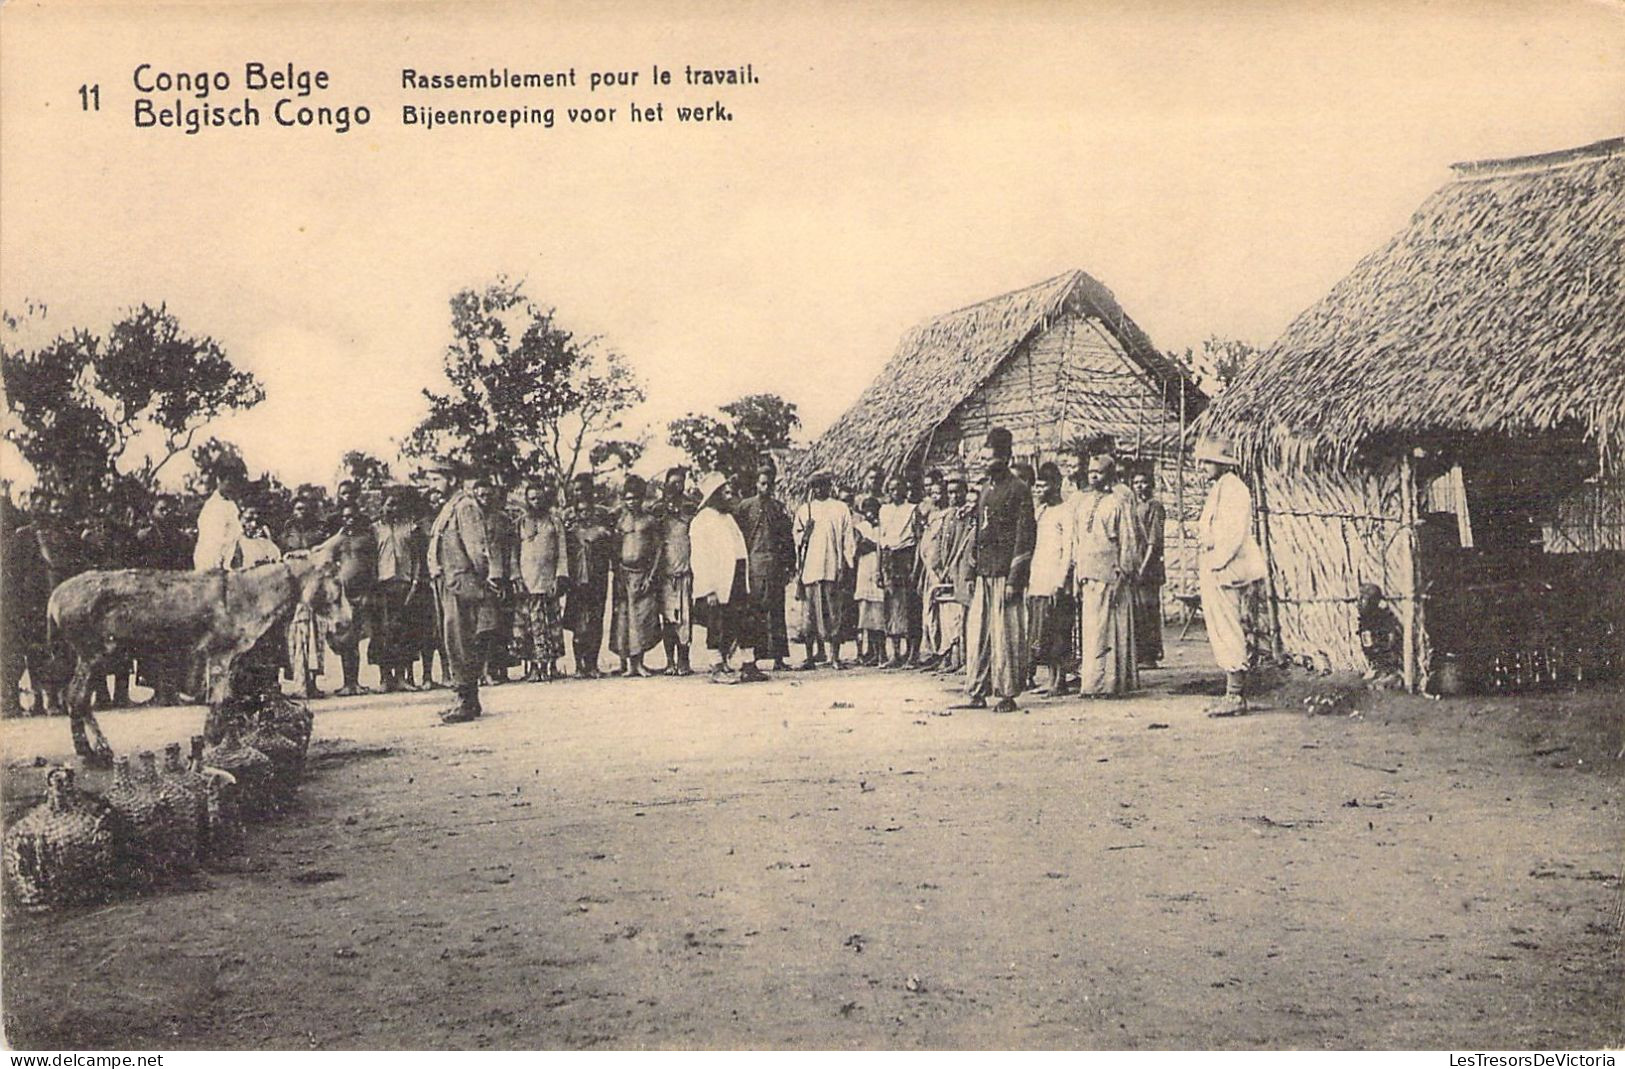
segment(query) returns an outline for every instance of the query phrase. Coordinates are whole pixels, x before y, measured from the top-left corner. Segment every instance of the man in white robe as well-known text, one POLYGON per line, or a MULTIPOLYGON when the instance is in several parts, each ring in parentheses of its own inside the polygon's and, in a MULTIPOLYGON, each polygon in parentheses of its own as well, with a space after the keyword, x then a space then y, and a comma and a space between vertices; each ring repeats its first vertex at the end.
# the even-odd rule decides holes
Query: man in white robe
POLYGON ((704 604, 708 646, 717 652, 718 661, 712 677, 724 682, 733 671, 728 659, 734 648, 751 648, 751 656, 743 658, 737 682, 760 682, 767 678, 757 665, 753 653, 759 644, 759 631, 748 598, 748 549, 742 532, 729 510, 733 501, 725 475, 710 472, 698 482, 702 505, 688 525, 694 598, 696 605, 704 604))

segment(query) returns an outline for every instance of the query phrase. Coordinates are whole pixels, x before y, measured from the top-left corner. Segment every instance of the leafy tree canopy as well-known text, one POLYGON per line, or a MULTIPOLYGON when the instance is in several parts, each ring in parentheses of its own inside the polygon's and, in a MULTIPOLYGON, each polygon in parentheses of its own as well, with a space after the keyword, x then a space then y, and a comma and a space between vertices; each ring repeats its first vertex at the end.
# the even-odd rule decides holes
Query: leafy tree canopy
POLYGON ((542 307, 524 293, 523 283, 500 278, 483 289, 463 289, 450 300, 453 339, 443 359, 449 390, 424 390, 431 411, 403 441, 402 454, 411 458, 445 453, 480 471, 515 481, 547 474, 565 484, 583 466, 623 462, 626 456, 641 452, 641 444, 611 438, 621 427, 621 414, 645 399, 644 390, 621 354, 601 347, 597 338, 578 338, 558 323, 553 309, 542 307))
POLYGON ((795 405, 774 394, 753 394, 722 406, 718 410, 727 418, 691 413, 668 424, 668 442, 685 452, 699 472, 721 472, 738 486, 746 486, 753 480, 761 455, 769 450, 789 447, 794 430, 801 424, 795 405))

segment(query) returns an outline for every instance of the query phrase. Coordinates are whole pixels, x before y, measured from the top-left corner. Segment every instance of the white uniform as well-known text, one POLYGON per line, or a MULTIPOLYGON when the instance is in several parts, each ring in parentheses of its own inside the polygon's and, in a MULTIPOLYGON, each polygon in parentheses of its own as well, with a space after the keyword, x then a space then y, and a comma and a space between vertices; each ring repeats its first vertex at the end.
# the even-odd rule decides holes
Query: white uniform
POLYGON ((1246 639, 1242 618, 1246 588, 1265 577, 1265 560, 1253 536, 1253 512, 1250 491, 1237 474, 1227 471, 1212 486, 1199 521, 1201 551, 1199 561, 1202 604, 1210 644, 1218 667, 1227 672, 1245 671, 1248 666, 1246 639))

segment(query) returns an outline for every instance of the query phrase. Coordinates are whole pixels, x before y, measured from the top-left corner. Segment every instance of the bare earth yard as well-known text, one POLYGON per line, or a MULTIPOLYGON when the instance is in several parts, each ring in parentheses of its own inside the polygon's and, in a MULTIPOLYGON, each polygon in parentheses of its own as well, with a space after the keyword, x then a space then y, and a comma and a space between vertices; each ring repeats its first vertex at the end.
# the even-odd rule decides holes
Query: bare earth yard
MULTIPOLYGON (((1201 716, 1200 645, 1186 642, 1141 697, 1121 702, 1027 701, 1019 715, 943 711, 955 698, 938 678, 867 671, 781 674, 765 685, 720 687, 701 679, 512 685, 486 691, 487 718, 451 728, 434 722, 445 693, 318 702, 312 770, 295 815, 251 830, 249 855, 182 888, 53 916, 9 916, 4 931, 4 1025, 13 1047, 468 1047, 1573 1048, 1625 1041, 1620 922, 1625 835, 1620 750, 1625 704, 1619 689, 1522 699, 1361 698, 1353 715, 1308 716, 1294 703, 1229 722, 1201 716)), ((9 813, 38 791, 36 755, 55 761, 68 753, 66 722, 32 718, 1 723, 9 813)), ((119 750, 160 746, 199 729, 201 709, 103 713, 102 724, 119 750)))

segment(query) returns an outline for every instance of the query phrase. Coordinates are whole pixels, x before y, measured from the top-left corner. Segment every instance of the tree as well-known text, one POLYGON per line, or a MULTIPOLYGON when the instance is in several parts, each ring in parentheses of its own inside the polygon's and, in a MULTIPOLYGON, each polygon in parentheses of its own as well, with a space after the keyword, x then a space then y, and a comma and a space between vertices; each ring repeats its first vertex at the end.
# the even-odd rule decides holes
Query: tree
POLYGON ((1235 339, 1226 339, 1215 335, 1203 340, 1199 353, 1187 347, 1183 354, 1169 353, 1169 358, 1192 374, 1201 388, 1210 396, 1216 396, 1258 357, 1260 351, 1250 343, 1235 339))
POLYGON ((753 394, 719 407, 726 420, 711 415, 691 413, 668 424, 668 442, 687 454, 695 468, 701 472, 722 472, 738 485, 745 485, 753 478, 761 456, 769 450, 789 447, 793 430, 801 424, 795 405, 774 394, 753 394))
MULTIPOLYGON (((450 299, 453 339, 445 354, 444 367, 450 391, 424 390, 431 411, 402 442, 402 454, 413 457, 452 452, 465 462, 513 481, 545 474, 566 483, 584 461, 592 465, 620 454, 603 452, 624 411, 645 400, 644 392, 622 355, 601 349, 596 338, 579 339, 557 323, 554 309, 545 309, 525 295, 522 283, 500 278, 482 290, 464 289, 450 299)), ((622 453, 633 444, 620 443, 622 453)))
POLYGON ((367 452, 359 450, 353 450, 345 453, 341 459, 340 466, 345 477, 365 486, 387 483, 391 480, 391 472, 389 463, 367 452))
POLYGON ((264 399, 263 387, 251 373, 237 369, 215 339, 187 335, 167 308, 142 305, 114 324, 105 338, 77 328, 41 344, 27 344, 23 336, 44 326, 45 309, 30 304, 22 315, 3 314, 7 340, 0 350, 0 368, 9 409, 5 435, 43 481, 57 483, 86 509, 106 501, 120 484, 132 480, 150 495, 156 487, 158 474, 172 459, 187 452, 200 429, 225 412, 250 408, 264 399))

